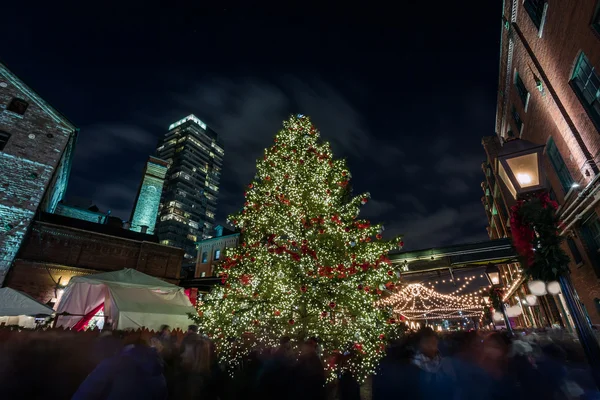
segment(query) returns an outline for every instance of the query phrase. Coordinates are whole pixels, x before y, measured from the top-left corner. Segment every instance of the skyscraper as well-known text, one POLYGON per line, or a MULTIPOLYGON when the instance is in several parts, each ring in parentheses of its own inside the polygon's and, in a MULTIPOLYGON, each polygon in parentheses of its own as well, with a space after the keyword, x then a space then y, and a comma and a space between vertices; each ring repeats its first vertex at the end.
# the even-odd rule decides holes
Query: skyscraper
POLYGON ((158 158, 150 156, 145 167, 142 180, 139 187, 131 217, 131 230, 150 234, 154 234, 155 226, 160 204, 161 195, 165 178, 169 167, 168 162, 158 158))
POLYGON ((168 126, 169 130, 165 135, 157 150, 157 156, 171 164, 164 185, 156 231, 161 243, 185 249, 185 259, 193 263, 196 256, 196 241, 210 237, 214 225, 218 192, 224 151, 216 133, 194 115, 190 115, 168 126))

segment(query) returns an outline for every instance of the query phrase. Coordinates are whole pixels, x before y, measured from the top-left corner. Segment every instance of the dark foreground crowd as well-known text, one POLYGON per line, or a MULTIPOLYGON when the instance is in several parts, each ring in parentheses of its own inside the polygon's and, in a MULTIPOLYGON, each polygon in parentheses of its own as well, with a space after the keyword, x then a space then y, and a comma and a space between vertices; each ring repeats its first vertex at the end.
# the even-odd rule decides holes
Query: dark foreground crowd
MULTIPOLYGON (((374 400, 391 399, 503 400, 538 399, 600 399, 576 346, 567 342, 521 335, 511 338, 499 332, 461 332, 439 335, 427 328, 404 336, 402 341, 391 343, 376 373, 363 388, 349 375, 340 370, 337 381, 327 383, 324 366, 332 360, 322 360, 319 355, 318 339, 310 339, 298 346, 284 337, 277 348, 254 348, 232 375, 218 363, 213 343, 191 326, 181 341, 166 328, 150 338, 130 333, 107 331, 84 343, 74 334, 70 340, 49 339, 53 333, 42 332, 33 339, 19 343, 3 342, 0 347, 0 398, 102 400, 111 399, 192 399, 197 400, 262 399, 323 399, 356 400, 370 398, 374 400), (85 356, 83 346, 91 352, 85 356)), ((344 359, 337 359, 338 364, 344 366, 344 359)))

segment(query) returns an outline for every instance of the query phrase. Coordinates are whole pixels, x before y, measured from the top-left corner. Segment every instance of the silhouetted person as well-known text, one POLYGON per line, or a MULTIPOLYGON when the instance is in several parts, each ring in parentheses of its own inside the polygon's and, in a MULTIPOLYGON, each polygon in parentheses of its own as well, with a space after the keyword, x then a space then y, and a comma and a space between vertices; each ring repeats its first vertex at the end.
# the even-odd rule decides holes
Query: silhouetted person
POLYGON ((276 400, 289 398, 290 394, 290 386, 294 378, 292 373, 293 371, 294 355, 289 337, 281 337, 280 344, 269 359, 265 363, 258 377, 257 387, 260 398, 265 400, 270 399, 276 400))
POLYGON ((106 360, 99 364, 80 386, 72 399, 77 400, 106 400, 139 399, 162 400, 167 399, 168 393, 160 358, 155 349, 148 347, 139 340, 135 343, 127 346, 117 355, 106 360))
POLYGON ((326 379, 323 365, 317 353, 317 348, 318 344, 316 339, 311 338, 303 344, 294 372, 295 386, 292 394, 292 398, 297 399, 311 399, 316 400, 325 399, 326 395, 325 384, 326 379))

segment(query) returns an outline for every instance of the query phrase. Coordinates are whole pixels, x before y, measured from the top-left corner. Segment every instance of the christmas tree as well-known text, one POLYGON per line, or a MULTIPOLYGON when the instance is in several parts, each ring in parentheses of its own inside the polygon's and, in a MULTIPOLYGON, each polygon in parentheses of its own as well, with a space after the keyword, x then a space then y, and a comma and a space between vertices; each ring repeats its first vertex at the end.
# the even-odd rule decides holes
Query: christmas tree
MULTIPOLYGON (((241 246, 226 251, 226 256, 217 271, 223 284, 213 290, 199 306, 199 317, 195 320, 215 341, 221 356, 234 367, 244 354, 232 344, 232 338, 247 338, 250 342, 275 345, 283 335, 299 341, 312 337, 317 337, 325 356, 341 352, 350 353, 350 360, 344 364, 359 381, 364 380, 374 369, 382 355, 388 335, 395 330, 395 320, 388 309, 376 308, 374 304, 386 290, 392 290, 398 276, 386 256, 389 251, 403 244, 397 238, 391 241, 382 240, 382 227, 358 218, 360 206, 368 203, 369 193, 351 197, 349 186, 350 174, 344 160, 333 160, 329 144, 319 140, 319 133, 307 117, 299 115, 284 122, 284 127, 275 137, 273 146, 265 150, 264 157, 257 162, 257 173, 253 182, 248 185, 243 211, 228 218, 231 223, 241 230, 241 246)), ((334 376, 337 366, 334 361, 328 365, 330 377, 334 376)))

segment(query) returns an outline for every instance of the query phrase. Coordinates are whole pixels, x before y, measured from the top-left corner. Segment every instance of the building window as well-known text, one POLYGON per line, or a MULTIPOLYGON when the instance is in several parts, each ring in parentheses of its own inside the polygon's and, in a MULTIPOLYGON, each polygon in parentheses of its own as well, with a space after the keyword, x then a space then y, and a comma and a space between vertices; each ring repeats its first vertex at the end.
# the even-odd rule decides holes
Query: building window
POLYGON ((583 260, 581 254, 578 249, 574 240, 570 237, 568 237, 566 241, 570 251, 573 256, 573 260, 577 266, 583 262, 583 260))
POLYGON ((207 263, 208 261, 208 254, 207 252, 203 252, 202 255, 202 263, 207 263))
POLYGON ((599 101, 600 97, 600 79, 594 67, 592 67, 585 54, 582 52, 579 57, 572 76, 571 85, 582 104, 599 131, 600 129, 600 105, 599 101))
POLYGON ((26 111, 28 107, 29 103, 24 100, 17 98, 13 98, 7 108, 7 110, 18 114, 23 115, 26 111))
POLYGON ((0 151, 4 151, 3 150, 9 139, 11 135, 9 133, 2 131, 0 131, 0 151))
POLYGON ((518 94, 522 102, 525 112, 527 109, 529 97, 529 94, 522 80, 520 75, 518 73, 515 73, 515 82, 514 82, 517 89, 518 94))
POLYGON ((542 0, 524 0, 524 6, 532 21, 536 27, 540 30, 543 23, 546 5, 546 1, 542 0))
POLYGON ((515 124, 520 134, 521 132, 523 124, 523 123, 514 105, 513 104, 512 111, 512 117, 515 124))
POLYGON ((547 154, 555 170, 565 194, 569 191, 572 186, 573 182, 574 182, 568 169, 552 137, 548 141, 546 148, 547 154))
POLYGON ((219 260, 220 258, 221 251, 222 250, 219 249, 215 250, 214 258, 215 260, 219 260))

